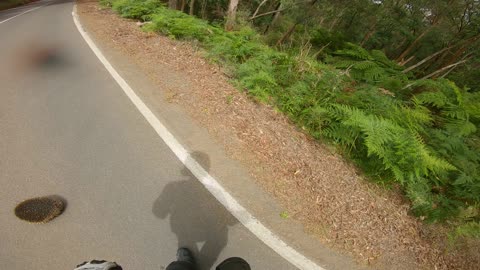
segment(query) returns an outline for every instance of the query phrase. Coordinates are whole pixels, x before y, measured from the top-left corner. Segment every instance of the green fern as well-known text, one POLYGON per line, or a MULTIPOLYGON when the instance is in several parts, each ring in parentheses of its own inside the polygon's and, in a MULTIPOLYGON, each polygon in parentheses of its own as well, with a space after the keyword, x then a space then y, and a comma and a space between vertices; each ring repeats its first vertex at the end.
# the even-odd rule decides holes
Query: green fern
POLYGON ((368 51, 354 44, 342 44, 343 49, 325 57, 326 65, 310 57, 289 51, 281 52, 264 44, 254 29, 246 26, 237 31, 227 32, 220 26, 163 6, 164 1, 152 0, 102 0, 104 5, 112 5, 114 10, 124 17, 152 21, 142 28, 147 31, 154 31, 176 39, 193 40, 206 51, 209 58, 229 70, 234 84, 257 99, 270 104, 286 113, 291 119, 315 138, 327 138, 342 149, 370 175, 384 182, 396 181, 401 185, 412 204, 412 212, 430 221, 450 219, 462 224, 480 219, 478 212, 464 210, 480 206, 480 132, 477 128, 480 124, 480 92, 473 93, 458 87, 451 81, 444 79, 413 81, 401 72, 403 68, 387 58, 382 51, 368 51), (467 221, 465 217, 466 211, 470 213, 467 221))
POLYGON ((351 43, 346 43, 346 49, 336 51, 334 54, 340 56, 344 56, 355 59, 360 60, 370 60, 374 59, 370 56, 369 52, 361 47, 351 43))
POLYGON ((373 84, 379 84, 389 79, 395 79, 401 81, 406 81, 407 77, 399 71, 402 69, 397 64, 390 60, 380 51, 372 51, 370 52, 354 44, 348 44, 346 49, 336 51, 333 57, 327 58, 327 63, 332 63, 336 68, 348 70, 354 79, 360 81, 373 84))
POLYGON ((428 104, 433 106, 437 108, 442 108, 447 104, 448 100, 448 99, 443 93, 435 92, 425 92, 414 96, 414 102, 417 104, 428 104))

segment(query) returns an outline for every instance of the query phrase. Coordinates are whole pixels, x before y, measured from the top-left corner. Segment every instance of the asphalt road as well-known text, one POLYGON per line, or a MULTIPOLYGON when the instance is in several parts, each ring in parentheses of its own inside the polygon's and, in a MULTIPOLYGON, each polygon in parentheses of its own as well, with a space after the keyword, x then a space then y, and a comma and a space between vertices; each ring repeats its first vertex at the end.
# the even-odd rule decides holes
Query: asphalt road
MULTIPOLYGON (((296 269, 257 239, 247 230, 215 200, 173 154, 137 110, 91 51, 78 32, 72 20, 72 1, 39 1, 29 6, 0 12, 0 269, 72 269, 78 263, 94 258, 118 261, 125 269, 137 270, 162 269, 172 260, 179 245, 193 249, 202 269, 208 269, 229 256, 240 256, 249 261, 253 269, 296 269), (16 218, 13 211, 17 203, 28 198, 53 194, 61 196, 68 202, 67 210, 60 217, 46 224, 30 224, 16 218), (5 21, 28 10, 39 6, 43 7, 5 21)), ((192 156, 208 168, 209 161, 208 154, 196 152, 192 156)))

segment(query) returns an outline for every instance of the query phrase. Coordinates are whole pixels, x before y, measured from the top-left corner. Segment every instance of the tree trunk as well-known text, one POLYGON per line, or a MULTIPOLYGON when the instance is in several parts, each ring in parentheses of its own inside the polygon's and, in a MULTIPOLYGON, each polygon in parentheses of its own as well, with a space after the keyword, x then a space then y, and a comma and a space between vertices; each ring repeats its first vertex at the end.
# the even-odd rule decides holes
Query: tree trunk
POLYGON ((360 44, 361 47, 365 46, 364 45, 371 37, 376 31, 376 25, 374 25, 364 37, 360 44))
POLYGON ((201 18, 203 19, 207 19, 207 6, 208 2, 207 0, 203 0, 201 4, 201 18))
POLYGON ((190 0, 189 14, 193 16, 194 14, 194 12, 195 0, 190 0))
POLYGON ((448 47, 446 48, 445 48, 425 58, 414 65, 413 65, 402 71, 402 73, 406 73, 418 67, 431 59, 447 50, 448 50, 452 47, 448 47))
MULTIPOLYGON (((294 31, 297 25, 303 23, 309 18, 308 13, 309 10, 310 12, 310 9, 307 9, 307 13, 304 17, 303 20, 295 22, 289 29, 276 44, 276 46, 278 46, 280 45, 288 39, 294 31)), ((309 2, 309 6, 312 8, 318 0, 312 0, 309 2)))
POLYGON ((287 40, 291 35, 294 31, 296 27, 299 23, 298 22, 296 23, 290 27, 290 28, 282 37, 277 43, 276 46, 278 46, 285 42, 285 40, 287 40))
POLYGON ((273 14, 276 14, 280 12, 286 10, 284 9, 280 9, 282 10, 277 10, 271 11, 264 13, 254 16, 250 17, 249 20, 253 20, 257 18, 273 14))
POLYGON ((429 32, 431 28, 428 28, 417 37, 397 58, 396 61, 399 62, 407 56, 411 51, 425 35, 429 32))
POLYGON ((271 22, 269 23, 265 29, 263 34, 266 34, 268 32, 272 25, 274 25, 276 21, 277 21, 280 15, 280 13, 282 6, 282 2, 280 1, 277 5, 275 9, 277 11, 273 14, 271 22))
POLYGON ((405 60, 403 60, 397 64, 400 66, 403 66, 407 64, 409 62, 415 58, 415 56, 411 56, 405 60))
MULTIPOLYGON (((433 77, 446 70, 455 68, 457 66, 466 62, 467 62, 468 59, 466 59, 458 62, 442 68, 427 75, 421 78, 420 80, 424 80, 433 77)), ((402 88, 402 89, 406 89, 413 85, 415 83, 411 83, 402 88)))
POLYGON ((351 17, 350 15, 350 19, 348 23, 347 23, 345 28, 348 29, 351 27, 358 13, 356 10, 351 17))
POLYGON ((178 1, 176 0, 169 0, 168 5, 170 9, 175 9, 175 11, 178 7, 178 1))
POLYGON ((235 28, 236 13, 239 1, 240 0, 230 0, 229 6, 228 8, 226 21, 225 28, 226 31, 231 31, 235 28))
POLYGON ((252 18, 256 18, 255 17, 258 13, 260 9, 268 0, 263 0, 258 6, 253 15, 252 14, 252 18))
POLYGON ((411 50, 415 48, 419 41, 437 25, 441 20, 441 18, 437 16, 433 19, 433 20, 430 26, 421 33, 405 50, 401 53, 399 57, 397 57, 396 61, 399 62, 408 55, 411 51, 411 50))
POLYGON ((330 33, 335 26, 336 26, 339 21, 339 20, 343 15, 346 9, 347 8, 345 8, 341 10, 340 13, 336 15, 334 19, 331 23, 329 27, 329 28, 330 33))
POLYGON ((187 0, 182 0, 181 5, 180 11, 181 10, 183 13, 185 11, 186 1, 187 0))
POLYGON ((444 67, 436 71, 431 73, 431 74, 424 76, 421 80, 427 79, 431 77, 433 77, 438 74, 444 71, 457 66, 466 62, 468 61, 466 60, 462 60, 460 61, 455 63, 444 67))
POLYGON ((452 57, 450 57, 447 61, 445 65, 449 65, 453 63, 459 59, 471 45, 477 41, 480 37, 480 35, 476 35, 476 36, 470 38, 464 41, 466 42, 454 53, 452 57))

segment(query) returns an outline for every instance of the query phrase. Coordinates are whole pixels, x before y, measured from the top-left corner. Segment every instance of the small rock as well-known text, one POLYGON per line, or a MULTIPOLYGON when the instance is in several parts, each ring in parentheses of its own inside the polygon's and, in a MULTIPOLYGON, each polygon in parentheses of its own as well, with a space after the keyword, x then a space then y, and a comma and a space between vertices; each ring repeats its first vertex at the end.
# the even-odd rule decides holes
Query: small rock
POLYGON ((142 27, 143 25, 153 23, 151 21, 145 22, 140 22, 140 21, 136 23, 137 26, 142 27))

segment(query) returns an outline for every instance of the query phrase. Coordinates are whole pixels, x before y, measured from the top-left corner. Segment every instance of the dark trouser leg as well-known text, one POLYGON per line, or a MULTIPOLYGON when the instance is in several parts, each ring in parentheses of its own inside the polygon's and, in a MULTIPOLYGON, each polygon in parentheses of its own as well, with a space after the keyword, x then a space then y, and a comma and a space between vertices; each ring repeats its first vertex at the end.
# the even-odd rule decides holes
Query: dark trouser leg
POLYGON ((195 266, 192 263, 183 261, 174 261, 167 266, 166 270, 196 270, 195 266))

